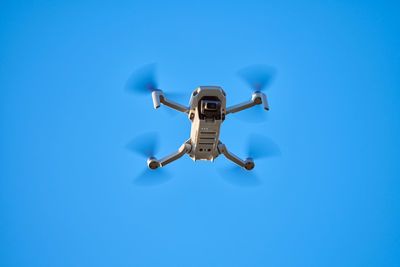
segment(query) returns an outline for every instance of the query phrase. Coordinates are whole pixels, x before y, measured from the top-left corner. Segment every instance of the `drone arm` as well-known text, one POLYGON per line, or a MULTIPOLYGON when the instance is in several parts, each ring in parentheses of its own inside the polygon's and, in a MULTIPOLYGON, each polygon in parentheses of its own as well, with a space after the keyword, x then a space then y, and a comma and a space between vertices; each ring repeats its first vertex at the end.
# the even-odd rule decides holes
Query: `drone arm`
POLYGON ((241 167, 247 169, 245 170, 249 170, 253 169, 255 164, 251 158, 244 160, 241 159, 232 153, 228 151, 225 145, 221 143, 218 144, 218 149, 219 153, 224 155, 225 157, 241 167))
POLYGON ((161 167, 162 167, 180 158, 185 154, 190 152, 192 148, 191 145, 192 144, 188 141, 182 145, 178 150, 170 154, 159 160, 158 161, 161 167))
POLYGON ((161 97, 160 99, 163 104, 171 108, 184 113, 189 113, 189 109, 187 107, 180 104, 171 100, 166 99, 165 97, 161 97))
POLYGON ((242 103, 229 107, 226 110, 226 114, 234 113, 245 109, 250 108, 256 105, 262 104, 265 110, 269 110, 269 107, 267 99, 265 94, 260 92, 256 92, 252 95, 252 99, 242 103))
POLYGON ((161 103, 171 108, 184 113, 189 113, 189 109, 187 107, 166 98, 161 90, 155 90, 152 92, 153 104, 154 108, 156 109, 160 107, 161 103))
POLYGON ((252 107, 256 105, 254 101, 250 100, 233 106, 228 107, 226 110, 226 114, 228 114, 238 112, 248 108, 252 107))

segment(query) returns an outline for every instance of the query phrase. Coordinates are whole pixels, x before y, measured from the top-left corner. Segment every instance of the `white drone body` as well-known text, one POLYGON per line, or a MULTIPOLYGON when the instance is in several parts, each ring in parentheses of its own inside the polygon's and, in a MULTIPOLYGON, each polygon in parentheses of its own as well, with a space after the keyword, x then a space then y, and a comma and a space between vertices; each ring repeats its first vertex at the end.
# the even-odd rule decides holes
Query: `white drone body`
POLYGON ((150 169, 156 169, 164 166, 180 158, 187 153, 194 161, 199 160, 209 160, 214 161, 215 158, 222 154, 228 159, 247 170, 253 169, 255 165, 252 158, 248 158, 244 160, 241 159, 227 150, 226 146, 219 140, 220 128, 222 123, 228 114, 233 113, 258 105, 263 105, 265 110, 269 110, 267 99, 265 94, 258 91, 254 92, 251 99, 245 102, 230 107, 226 107, 226 95, 222 88, 217 86, 200 86, 192 93, 189 105, 189 108, 166 98, 161 90, 154 90, 152 93, 154 108, 157 109, 162 104, 176 110, 187 114, 191 123, 191 137, 175 152, 161 159, 150 157, 147 162, 150 169))

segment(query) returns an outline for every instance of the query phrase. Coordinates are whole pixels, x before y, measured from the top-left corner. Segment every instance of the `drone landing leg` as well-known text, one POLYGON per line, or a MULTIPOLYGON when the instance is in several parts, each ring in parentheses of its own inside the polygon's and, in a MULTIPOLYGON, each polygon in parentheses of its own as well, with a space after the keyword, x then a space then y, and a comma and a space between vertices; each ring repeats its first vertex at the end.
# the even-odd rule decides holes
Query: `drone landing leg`
POLYGON ((247 170, 251 170, 253 169, 255 165, 253 160, 250 158, 245 159, 247 160, 243 160, 238 157, 232 153, 228 151, 225 145, 221 143, 218 145, 218 149, 219 153, 223 154, 225 157, 241 167, 246 169, 247 170))
POLYGON ((191 143, 189 142, 190 140, 185 143, 176 151, 158 160, 154 158, 149 158, 148 161, 148 167, 151 169, 157 169, 158 167, 162 167, 180 158, 185 154, 190 152, 191 150, 191 143))

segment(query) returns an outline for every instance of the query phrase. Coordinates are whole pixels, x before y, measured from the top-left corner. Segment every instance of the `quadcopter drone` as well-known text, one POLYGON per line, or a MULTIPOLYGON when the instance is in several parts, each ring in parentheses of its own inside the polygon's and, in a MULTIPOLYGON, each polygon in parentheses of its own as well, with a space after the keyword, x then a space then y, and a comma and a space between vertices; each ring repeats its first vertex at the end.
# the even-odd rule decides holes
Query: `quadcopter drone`
POLYGON ((228 150, 225 144, 222 143, 219 138, 221 125, 229 114, 235 113, 258 105, 262 105, 263 109, 268 111, 269 107, 266 95, 262 91, 270 81, 272 76, 270 68, 266 71, 264 68, 260 74, 260 69, 255 70, 251 69, 244 71, 242 76, 248 81, 254 91, 250 100, 244 102, 236 105, 226 107, 226 94, 222 88, 218 86, 199 86, 191 95, 189 106, 185 106, 171 100, 166 97, 163 91, 157 88, 153 74, 154 73, 147 68, 141 70, 131 80, 132 87, 142 91, 151 91, 154 109, 158 109, 162 104, 177 111, 187 114, 191 124, 191 134, 189 139, 176 151, 162 158, 158 159, 152 155, 148 155, 147 164, 149 168, 153 170, 166 165, 182 157, 183 155, 188 154, 194 161, 199 160, 205 161, 209 160, 213 162, 218 156, 222 154, 228 159, 246 170, 252 170, 255 166, 254 160, 250 157, 243 160, 228 150))

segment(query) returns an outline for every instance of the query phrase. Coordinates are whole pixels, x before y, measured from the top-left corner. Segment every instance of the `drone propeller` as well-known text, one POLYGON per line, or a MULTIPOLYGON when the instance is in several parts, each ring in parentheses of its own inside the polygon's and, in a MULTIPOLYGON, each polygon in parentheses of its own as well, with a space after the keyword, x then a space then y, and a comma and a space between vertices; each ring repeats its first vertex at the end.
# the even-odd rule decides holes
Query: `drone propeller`
MULTIPOLYGON (((217 170, 223 179, 229 183, 237 186, 248 187, 252 187, 261 185, 262 183, 255 170, 249 171, 246 170, 241 167, 235 165, 233 166, 228 166, 224 168, 217 170)), ((260 159, 268 157, 276 156, 280 155, 280 150, 278 146, 273 142, 269 139, 261 135, 256 135, 254 134, 249 137, 248 146, 248 156, 253 159, 260 159)), ((257 169, 257 162, 256 167, 257 169)))
POLYGON ((233 114, 233 118, 235 118, 241 121, 243 121, 247 123, 263 123, 267 121, 269 116, 268 112, 267 112, 263 109, 262 105, 258 105, 253 107, 252 107, 233 114))
MULTIPOLYGON (((156 77, 156 64, 149 64, 144 66, 133 73, 128 80, 125 85, 125 89, 133 93, 146 94, 151 94, 153 91, 158 90, 158 85, 156 77)), ((164 92, 165 97, 170 99, 174 99, 181 100, 186 99, 186 95, 180 92, 170 92, 166 93, 164 92)), ((176 112, 171 112, 169 107, 161 109, 169 113, 169 115, 174 116, 176 115, 176 112)))
MULTIPOLYGON (((264 65, 253 65, 243 69, 238 72, 238 75, 249 85, 253 92, 267 90, 269 85, 272 81, 276 71, 272 68, 264 65)), ((243 121, 254 123, 260 123, 265 122, 268 118, 268 116, 264 109, 260 106, 256 106, 249 109, 244 110, 234 116, 243 121)))
POLYGON ((270 67, 262 65, 254 65, 245 68, 239 71, 238 73, 241 78, 245 80, 253 91, 262 91, 267 89, 271 82, 275 73, 274 69, 270 67))
MULTIPOLYGON (((133 152, 137 153, 139 155, 147 158, 154 157, 158 149, 158 135, 153 132, 149 133, 143 134, 137 137, 128 144, 127 148, 133 152)), ((144 186, 148 186, 155 185, 167 182, 172 177, 166 171, 159 167, 157 170, 151 170, 146 166, 140 175, 135 178, 134 184, 144 186)), ((143 163, 147 163, 144 160, 143 163)))
POLYGON ((150 93, 157 89, 157 84, 155 74, 155 70, 156 66, 154 63, 145 66, 141 68, 134 72, 128 80, 125 87, 129 91, 136 93, 140 93, 145 94, 150 93))
POLYGON ((235 165, 233 166, 226 166, 221 168, 217 168, 217 171, 223 180, 227 181, 226 182, 236 186, 245 187, 253 187, 261 185, 261 181, 258 176, 254 171, 248 171, 239 166, 235 165))
POLYGON ((278 145, 268 138, 264 136, 256 134, 252 134, 249 138, 248 145, 247 150, 248 148, 248 156, 252 158, 253 159, 261 159, 274 156, 279 156, 281 153, 279 148, 278 145))
POLYGON ((156 170, 151 170, 147 168, 143 170, 141 174, 135 178, 133 182, 135 185, 142 186, 150 186, 162 184, 167 182, 171 179, 171 175, 165 170, 161 168, 159 168, 155 171, 156 170))
POLYGON ((153 132, 143 134, 137 137, 128 144, 127 147, 130 150, 140 155, 149 158, 147 157, 152 157, 156 154, 158 147, 158 137, 157 133, 153 132))

